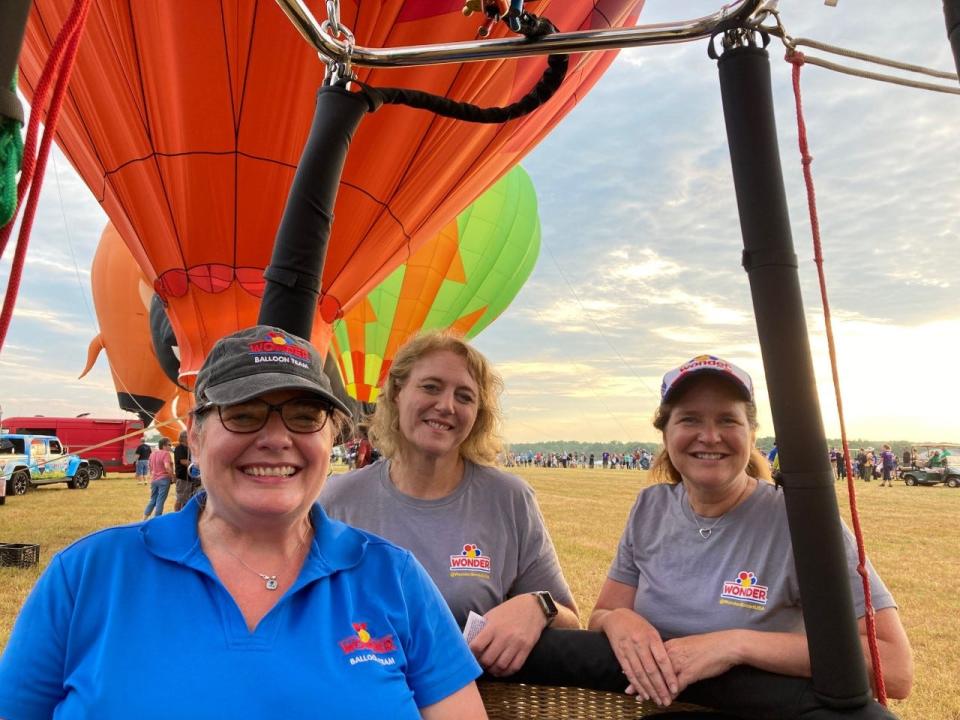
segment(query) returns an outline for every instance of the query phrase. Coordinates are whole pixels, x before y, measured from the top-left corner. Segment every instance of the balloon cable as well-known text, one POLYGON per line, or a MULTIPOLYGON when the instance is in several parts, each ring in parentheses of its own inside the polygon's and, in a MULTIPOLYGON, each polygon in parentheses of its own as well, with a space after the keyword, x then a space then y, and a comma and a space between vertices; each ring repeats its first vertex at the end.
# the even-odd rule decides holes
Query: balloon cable
POLYGON ((0 352, 3 347, 12 316, 22 276, 26 252, 39 198, 43 178, 58 119, 74 64, 85 21, 90 7, 90 0, 75 0, 74 6, 56 39, 35 91, 25 144, 22 170, 17 192, 17 210, 9 223, 0 230, 0 257, 6 248, 18 212, 28 186, 30 190, 24 212, 0 318, 0 352), (40 146, 36 150, 36 137, 50 83, 55 74, 56 80, 40 146))
POLYGON ((802 53, 790 52, 785 59, 793 65, 792 78, 798 127, 798 139, 807 197, 815 261, 817 269, 824 314, 824 320, 839 420, 853 526, 857 544, 858 560, 857 572, 861 576, 864 593, 866 630, 874 677, 874 688, 879 702, 886 706, 886 694, 876 634, 875 617, 867 568, 863 534, 856 502, 856 493, 845 423, 834 336, 823 265, 823 256, 819 221, 816 206, 815 190, 811 167, 813 158, 810 154, 802 105, 800 85, 800 71, 805 59, 802 53))
MULTIPOLYGON (((353 79, 347 79, 363 88, 376 110, 381 104, 400 104, 419 109, 427 110, 442 116, 475 123, 500 124, 525 116, 547 102, 557 91, 565 78, 569 64, 568 55, 552 54, 547 57, 547 69, 531 91, 518 101, 507 106, 485 108, 425 92, 406 88, 376 88, 353 79)), ((529 38, 534 39, 556 32, 555 26, 548 20, 524 13, 525 21, 523 33, 529 38)))

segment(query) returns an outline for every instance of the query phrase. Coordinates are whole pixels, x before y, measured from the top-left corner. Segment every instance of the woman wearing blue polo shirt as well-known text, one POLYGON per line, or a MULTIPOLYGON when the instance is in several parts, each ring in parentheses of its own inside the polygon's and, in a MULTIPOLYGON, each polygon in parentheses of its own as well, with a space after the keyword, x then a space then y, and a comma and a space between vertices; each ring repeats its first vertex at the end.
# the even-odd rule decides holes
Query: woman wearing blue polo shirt
POLYGON ((10 720, 87 717, 110 718, 300 717, 481 718, 486 717, 473 680, 481 673, 436 587, 410 553, 383 540, 330 519, 315 502, 327 474, 332 443, 347 410, 331 392, 317 352, 306 340, 260 325, 219 340, 198 374, 190 442, 203 473, 205 490, 180 511, 145 523, 106 529, 78 541, 54 557, 25 604, 0 663, 0 717, 10 720), (30 682, 23 682, 23 669, 30 667, 30 682))

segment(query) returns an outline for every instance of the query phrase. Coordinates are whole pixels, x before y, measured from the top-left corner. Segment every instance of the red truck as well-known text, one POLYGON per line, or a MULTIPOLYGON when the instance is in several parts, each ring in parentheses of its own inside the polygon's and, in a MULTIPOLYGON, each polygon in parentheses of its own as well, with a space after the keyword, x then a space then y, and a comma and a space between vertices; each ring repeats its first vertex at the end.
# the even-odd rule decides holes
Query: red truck
POLYGON ((11 433, 19 433, 57 436, 63 444, 65 451, 77 454, 89 463, 89 480, 99 479, 109 472, 135 472, 135 449, 141 442, 143 431, 143 422, 138 419, 106 419, 83 417, 59 417, 33 416, 29 417, 3 417, 2 422, 3 429, 11 433))

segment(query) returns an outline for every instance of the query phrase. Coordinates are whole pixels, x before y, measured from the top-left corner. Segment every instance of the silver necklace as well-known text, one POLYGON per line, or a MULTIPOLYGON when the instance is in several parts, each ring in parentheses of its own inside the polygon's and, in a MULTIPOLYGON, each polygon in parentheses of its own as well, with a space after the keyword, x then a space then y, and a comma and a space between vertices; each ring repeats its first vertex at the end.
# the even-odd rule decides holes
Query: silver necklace
MULTIPOLYGON (((264 581, 266 590, 271 591, 276 591, 279 586, 278 576, 261 573, 246 564, 240 557, 224 546, 220 548, 233 557, 246 569, 260 577, 264 581)), ((304 537, 302 537, 293 554, 296 555, 304 544, 304 537)))
POLYGON ((744 495, 751 484, 749 477, 747 483, 734 503, 730 508, 716 519, 713 524, 706 528, 700 526, 697 514, 689 500, 688 496, 687 503, 690 507, 692 517, 695 524, 701 537, 705 540, 709 539, 713 531, 717 526, 732 510, 738 506, 744 495))

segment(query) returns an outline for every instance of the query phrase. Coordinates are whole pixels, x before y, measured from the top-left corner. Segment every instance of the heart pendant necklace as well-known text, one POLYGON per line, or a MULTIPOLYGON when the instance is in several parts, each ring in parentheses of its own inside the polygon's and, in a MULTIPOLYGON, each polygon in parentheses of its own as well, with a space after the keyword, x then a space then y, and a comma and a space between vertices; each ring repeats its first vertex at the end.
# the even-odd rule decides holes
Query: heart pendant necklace
POLYGON ((749 477, 747 482, 735 502, 708 527, 702 527, 699 523, 698 516, 688 498, 686 503, 689 505, 692 517, 700 535, 704 540, 708 540, 712 534, 713 531, 718 525, 729 513, 732 510, 738 506, 746 493, 751 484, 749 477))
POLYGON ((722 515, 710 526, 706 528, 700 526, 695 513, 693 513, 695 525, 697 525, 700 536, 705 540, 709 539, 714 528, 722 521, 726 514, 722 515))

